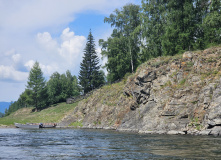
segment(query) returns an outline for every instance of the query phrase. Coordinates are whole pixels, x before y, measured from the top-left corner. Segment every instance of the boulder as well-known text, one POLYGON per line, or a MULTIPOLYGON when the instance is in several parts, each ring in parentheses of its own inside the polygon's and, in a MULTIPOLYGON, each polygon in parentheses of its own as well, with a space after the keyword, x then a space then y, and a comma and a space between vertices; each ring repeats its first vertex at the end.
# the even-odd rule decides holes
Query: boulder
POLYGON ((184 59, 192 59, 193 57, 193 53, 190 51, 188 51, 184 53, 183 56, 184 59))
POLYGON ((212 128, 211 132, 208 134, 211 135, 217 136, 221 135, 221 126, 214 126, 216 127, 212 128))

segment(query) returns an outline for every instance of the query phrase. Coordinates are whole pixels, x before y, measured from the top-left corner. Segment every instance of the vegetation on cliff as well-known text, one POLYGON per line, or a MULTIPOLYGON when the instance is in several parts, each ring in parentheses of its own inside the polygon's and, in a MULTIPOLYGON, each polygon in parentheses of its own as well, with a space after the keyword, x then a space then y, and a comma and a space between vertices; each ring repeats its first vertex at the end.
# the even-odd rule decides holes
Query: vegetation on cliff
MULTIPOLYGON (((203 51, 196 51, 221 43, 221 32, 220 28, 221 24, 221 2, 218 0, 211 1, 205 0, 166 1, 162 0, 157 1, 153 0, 142 0, 142 6, 129 4, 120 9, 116 9, 114 13, 104 19, 106 23, 108 23, 114 28, 110 37, 106 40, 100 40, 99 43, 102 49, 101 54, 108 59, 105 66, 108 72, 107 79, 109 83, 123 78, 126 74, 135 73, 128 78, 126 85, 122 82, 114 84, 110 86, 105 86, 95 91, 90 97, 85 100, 80 102, 73 112, 62 120, 66 126, 71 121, 74 125, 81 124, 85 127, 105 127, 146 131, 147 130, 165 130, 180 129, 188 130, 187 126, 194 128, 197 126, 199 130, 209 126, 216 127, 220 124, 218 119, 215 114, 209 115, 214 108, 209 104, 217 104, 218 99, 213 99, 216 95, 220 72, 220 48, 216 47, 203 51), (183 52, 185 55, 178 55, 183 52), (211 117, 206 120, 206 116, 211 117), (111 88, 115 88, 114 92, 111 88), (186 95, 190 93, 190 97, 186 95), (214 117, 218 120, 214 121, 214 117), (148 125, 145 121, 149 121, 148 125)), ((42 109, 59 102, 63 102, 67 97, 78 95, 84 91, 85 93, 99 86, 104 83, 104 75, 99 71, 100 67, 98 64, 99 60, 96 54, 93 37, 90 31, 87 43, 79 77, 80 85, 78 83, 77 77, 71 75, 70 70, 64 74, 54 73, 51 77, 46 86, 47 91, 45 97, 39 98, 44 94, 35 93, 33 87, 29 86, 16 102, 11 105, 6 115, 8 115, 20 108, 28 106, 34 106, 38 109, 42 109), (38 102, 43 102, 38 108, 38 102)), ((39 87, 45 83, 42 76, 37 79, 39 87)))
POLYGON ((138 66, 148 60, 155 57, 168 55, 170 56, 187 51, 200 50, 204 49, 212 45, 216 45, 221 43, 221 4, 220 0, 215 0, 211 1, 207 0, 186 0, 182 1, 172 0, 168 1, 162 0, 142 0, 142 6, 134 5, 130 4, 122 8, 121 10, 117 9, 110 16, 105 18, 105 22, 110 24, 114 28, 110 37, 106 40, 100 40, 100 45, 102 48, 102 55, 108 58, 106 65, 105 65, 108 71, 107 79, 112 82, 122 78, 126 73, 135 71, 138 66))
POLYGON ((136 72, 120 82, 110 85, 105 86, 97 90, 88 98, 80 102, 73 112, 68 115, 64 118, 62 123, 67 126, 71 124, 77 125, 79 123, 86 128, 98 128, 113 129, 133 131, 144 133, 193 134, 212 134, 217 135, 221 134, 220 104, 221 82, 220 80, 221 76, 220 70, 221 58, 221 47, 217 46, 202 51, 186 52, 182 55, 170 56, 155 58, 148 61, 139 66, 136 72))

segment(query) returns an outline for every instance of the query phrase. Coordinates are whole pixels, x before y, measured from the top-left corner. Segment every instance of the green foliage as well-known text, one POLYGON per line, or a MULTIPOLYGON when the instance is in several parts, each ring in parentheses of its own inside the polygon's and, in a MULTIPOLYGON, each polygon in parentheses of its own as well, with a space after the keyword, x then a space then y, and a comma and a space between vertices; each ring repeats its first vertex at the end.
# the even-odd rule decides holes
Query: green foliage
POLYGON ((203 22, 204 35, 205 43, 207 46, 211 44, 220 44, 221 42, 221 26, 221 1, 219 0, 212 0, 209 6, 209 12, 205 18, 203 22))
POLYGON ((30 94, 28 96, 30 99, 30 105, 34 105, 37 110, 38 110, 46 106, 47 104, 47 93, 46 82, 43 76, 43 72, 42 72, 38 62, 35 62, 35 63, 31 70, 29 74, 27 88, 27 92, 28 90, 30 94))
POLYGON ((99 59, 95 50, 95 44, 93 36, 91 32, 91 30, 88 36, 87 43, 84 52, 83 60, 81 64, 80 65, 79 82, 82 87, 84 91, 84 93, 87 93, 93 89, 97 88, 102 84, 104 84, 104 76, 103 72, 100 71, 99 60, 99 59))
POLYGON ((143 0, 142 3, 142 8, 141 17, 143 22, 142 27, 142 36, 146 41, 144 46, 145 51, 142 55, 142 60, 145 61, 149 59, 150 57, 154 57, 161 56, 162 54, 162 35, 164 35, 164 24, 165 18, 166 17, 162 16, 165 11, 164 8, 163 0, 143 0))
MULTIPOLYGON (((205 0, 186 0, 182 1, 172 0, 168 1, 162 0, 142 0, 142 5, 141 7, 131 4, 124 6, 121 10, 117 9, 110 16, 105 18, 104 21, 108 23, 114 28, 111 36, 106 40, 100 40, 99 44, 102 48, 102 56, 109 58, 105 66, 108 72, 107 79, 109 82, 113 82, 119 79, 122 79, 126 73, 134 71, 140 63, 142 63, 152 58, 164 55, 168 55, 172 56, 179 53, 189 50, 204 49, 209 46, 219 44, 221 43, 221 2, 218 0, 211 1, 205 0)), ((158 67, 161 62, 156 62, 153 66, 158 67)), ((187 70, 189 70, 190 66, 187 66, 187 70)))
POLYGON ((83 127, 82 121, 77 121, 72 123, 68 126, 76 127, 74 128, 83 127))
POLYGON ((50 78, 51 79, 47 82, 48 94, 48 100, 49 104, 55 104, 61 102, 65 102, 66 100, 66 98, 68 98, 72 96, 76 96, 80 95, 80 91, 81 89, 78 83, 77 77, 76 76, 72 76, 69 70, 65 72, 67 73, 61 75, 57 72, 53 73, 50 78))
POLYGON ((200 122, 198 117, 194 117, 196 118, 192 118, 190 124, 189 125, 190 127, 194 127, 196 130, 200 131, 203 127, 200 122))
POLYGON ((178 87, 182 87, 186 82, 186 78, 185 78, 183 79, 179 82, 179 83, 178 87))
POLYGON ((59 103, 57 106, 44 109, 38 112, 33 112, 31 111, 35 108, 33 107, 19 109, 18 111, 12 113, 8 116, 6 116, 2 118, 0 118, 0 124, 7 125, 14 125, 15 122, 20 123, 56 123, 62 120, 63 117, 73 111, 78 104, 79 103, 69 104, 63 103, 59 103))
POLYGON ((0 112, 0 117, 1 119, 4 115, 4 114, 0 112))
POLYGON ((139 64, 140 62, 140 58, 139 54, 141 41, 140 38, 141 34, 141 27, 140 29, 141 20, 139 15, 140 7, 137 5, 129 4, 125 6, 120 10, 116 9, 109 17, 105 17, 104 21, 114 27, 111 37, 108 38, 107 41, 101 40, 100 39, 99 44, 102 48, 102 55, 108 58, 108 61, 105 66, 107 68, 108 72, 107 80, 110 82, 113 82, 124 77, 127 72, 134 72, 139 64))

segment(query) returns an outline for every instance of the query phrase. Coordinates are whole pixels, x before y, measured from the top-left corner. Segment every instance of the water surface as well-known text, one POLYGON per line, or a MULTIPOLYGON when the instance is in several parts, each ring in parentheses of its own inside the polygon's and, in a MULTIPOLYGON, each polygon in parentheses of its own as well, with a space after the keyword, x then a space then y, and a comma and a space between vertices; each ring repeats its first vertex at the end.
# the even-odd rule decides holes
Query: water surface
POLYGON ((205 136, 194 136, 186 135, 182 136, 174 135, 143 135, 132 133, 123 133, 114 131, 79 129, 34 129, 30 130, 18 129, 0 129, 0 159, 42 159, 46 160, 57 159, 169 159, 221 159, 221 137, 205 136))

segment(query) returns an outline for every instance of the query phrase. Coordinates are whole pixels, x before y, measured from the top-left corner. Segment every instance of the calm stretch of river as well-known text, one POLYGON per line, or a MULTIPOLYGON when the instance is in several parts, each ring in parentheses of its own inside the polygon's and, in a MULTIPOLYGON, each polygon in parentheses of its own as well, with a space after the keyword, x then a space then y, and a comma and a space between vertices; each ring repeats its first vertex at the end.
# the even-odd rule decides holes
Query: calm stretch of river
POLYGON ((164 159, 221 159, 221 137, 203 136, 180 136, 172 135, 174 136, 164 135, 144 135, 129 133, 124 133, 113 131, 98 130, 78 129, 38 129, 34 130, 12 129, 0 129, 0 159, 23 159, 21 160, 42 159, 46 160, 49 159, 109 159, 164 159))

